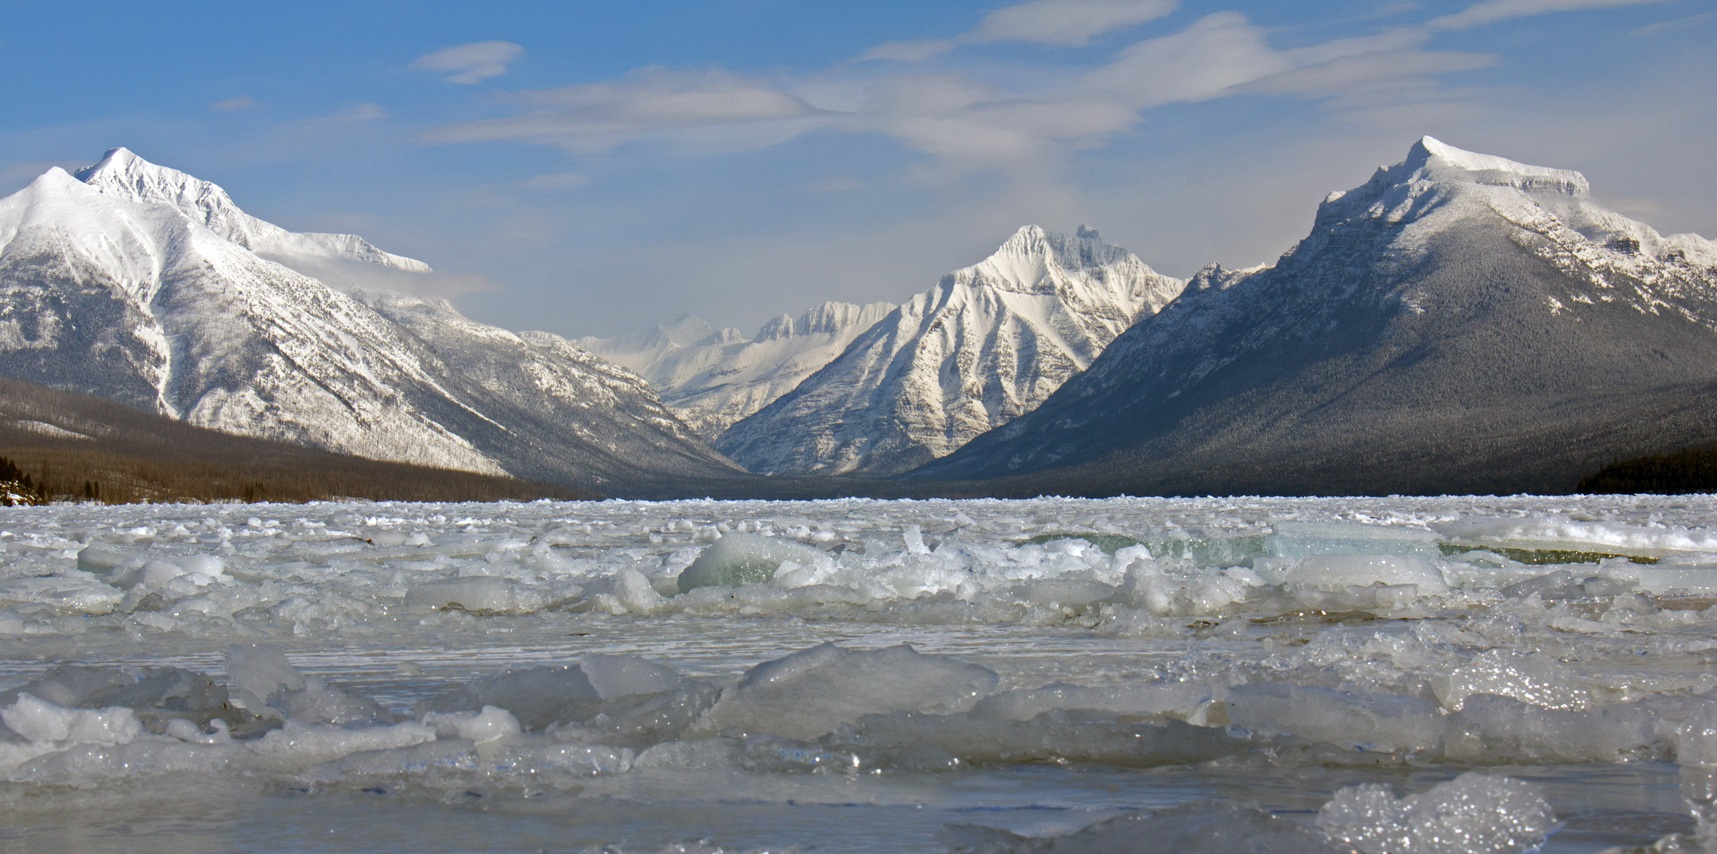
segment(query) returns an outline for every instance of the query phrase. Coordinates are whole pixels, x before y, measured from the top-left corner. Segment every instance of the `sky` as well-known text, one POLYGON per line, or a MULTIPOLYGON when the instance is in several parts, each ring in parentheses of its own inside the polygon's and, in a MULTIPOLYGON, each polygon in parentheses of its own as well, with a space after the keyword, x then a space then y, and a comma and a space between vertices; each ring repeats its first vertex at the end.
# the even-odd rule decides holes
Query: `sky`
POLYGON ((14 192, 51 166, 86 166, 115 145, 222 185, 247 212, 296 231, 356 232, 384 249, 428 261, 439 273, 412 285, 489 324, 575 336, 632 334, 689 314, 751 333, 768 318, 832 300, 900 302, 986 255, 1024 224, 1065 231, 1087 224, 1163 273, 1185 277, 1212 261, 1238 268, 1271 261, 1305 234, 1324 195, 1359 185, 1425 134, 1467 149, 1586 173, 1599 200, 1662 231, 1717 235, 1717 3, 1712 0, 1541 0, 1226 2, 1158 0, 865 0, 577 0, 573 2, 100 2, 78 5, 11 2, 0 31, 0 193, 14 192))

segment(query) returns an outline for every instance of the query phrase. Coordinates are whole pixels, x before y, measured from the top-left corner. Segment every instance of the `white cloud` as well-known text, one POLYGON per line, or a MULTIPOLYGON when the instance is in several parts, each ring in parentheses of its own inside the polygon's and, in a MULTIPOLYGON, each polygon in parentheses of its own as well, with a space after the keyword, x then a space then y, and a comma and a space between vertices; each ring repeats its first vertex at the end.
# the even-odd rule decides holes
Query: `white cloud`
POLYGON ((1292 63, 1268 46, 1264 32, 1238 13, 1226 12, 1206 16, 1180 32, 1135 43, 1120 53, 1115 61, 1089 75, 1083 84, 1093 90, 1111 93, 1138 108, 1181 102, 1193 102, 1211 99, 1239 85, 1292 69, 1292 63))
POLYGON ((377 104, 367 102, 348 107, 324 117, 319 121, 332 122, 350 122, 355 123, 376 121, 387 117, 386 109, 377 104))
POLYGON ((924 40, 886 43, 872 48, 858 58, 858 61, 884 61, 908 63, 922 62, 953 50, 954 42, 947 40, 924 40))
POLYGON ((260 109, 263 105, 250 96, 240 96, 222 100, 209 104, 207 109, 214 112, 229 112, 260 109))
POLYGON ((979 42, 1013 41, 1072 46, 1079 46, 1102 34, 1133 27, 1164 17, 1177 8, 1177 0, 1030 0, 991 12, 967 38, 979 42))
POLYGON ((1701 26, 1709 22, 1713 17, 1713 13, 1701 13, 1681 18, 1658 22, 1635 29, 1631 34, 1635 36, 1652 36, 1664 33, 1701 26))
POLYGON ((362 290, 396 292, 427 298, 450 298, 470 294, 500 290, 498 283, 479 275, 436 272, 411 272, 343 259, 291 256, 272 259, 343 291, 362 290))
POLYGON ((520 182, 520 186, 525 189, 537 191, 562 191, 575 189, 588 185, 591 180, 590 176, 582 173, 566 172, 538 175, 520 182))
MULTIPOLYGON (((891 65, 843 65, 806 77, 761 78, 721 70, 685 71, 649 68, 614 81, 530 92, 513 96, 523 109, 515 116, 452 125, 431 134, 439 141, 517 140, 553 144, 575 152, 598 152, 641 138, 676 142, 692 153, 769 147, 815 131, 885 135, 937 159, 927 174, 945 176, 988 169, 1053 170, 1069 151, 1099 147, 1138 128, 1153 108, 1248 94, 1318 99, 1340 110, 1439 101, 1439 75, 1485 67, 1497 61, 1490 55, 1428 50, 1431 29, 1403 27, 1280 49, 1271 44, 1271 33, 1235 11, 1205 15, 1173 32, 1136 41, 1094 69, 1018 66, 1005 59, 955 74, 891 65)), ((1036 0, 995 11, 977 31, 959 40, 1024 38, 1029 29, 1038 41, 1069 43, 1171 11, 1173 3, 1108 0, 1036 0), (1052 13, 1065 26, 1028 28, 1025 22, 1052 13)), ((949 49, 948 41, 884 44, 865 56, 907 62, 949 49)), ((1622 0, 1489 0, 1493 3, 1616 2, 1622 0)))
POLYGON ((773 84, 722 71, 681 72, 647 68, 619 81, 524 93, 517 98, 529 108, 522 116, 471 122, 443 128, 432 136, 443 141, 522 140, 556 144, 579 150, 601 150, 628 139, 678 130, 767 123, 810 116, 818 112, 802 99, 773 84))
POLYGON ((516 43, 504 41, 486 41, 448 47, 419 57, 411 65, 413 69, 435 72, 453 72, 444 79, 455 84, 471 85, 506 73, 509 65, 525 53, 524 48, 516 43))
POLYGON ((1665 0, 1483 0, 1457 13, 1437 18, 1429 22, 1429 26, 1439 29, 1452 30, 1466 29, 1512 19, 1579 10, 1619 7, 1661 2, 1665 0))

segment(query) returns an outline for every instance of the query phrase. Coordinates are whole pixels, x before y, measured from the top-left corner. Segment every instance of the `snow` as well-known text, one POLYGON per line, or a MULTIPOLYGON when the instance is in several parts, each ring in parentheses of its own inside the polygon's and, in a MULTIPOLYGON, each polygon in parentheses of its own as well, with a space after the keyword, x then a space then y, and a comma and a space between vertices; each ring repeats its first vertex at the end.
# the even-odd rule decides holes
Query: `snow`
POLYGON ((293 233, 242 212, 223 188, 180 171, 148 162, 122 146, 108 151, 99 162, 76 172, 75 178, 107 195, 140 203, 172 206, 225 239, 254 252, 269 255, 297 269, 295 262, 316 259, 343 259, 378 265, 408 272, 428 273, 431 269, 424 262, 385 252, 352 234, 293 233))
MULTIPOLYGON (((1702 415, 1679 424, 1669 415, 1703 398, 1678 390, 1709 384, 1717 337, 1717 245, 1695 235, 1666 236, 1599 203, 1580 174, 1468 152, 1426 137, 1359 187, 1327 197, 1309 234, 1271 266, 1236 272, 1215 266, 1201 270, 1172 303, 1136 322, 1034 408, 914 472, 914 478, 963 480, 1082 466, 1059 482, 1069 489, 1134 488, 1171 493, 1320 491, 1370 493, 1446 490, 1547 492, 1567 489, 1608 460, 1636 457, 1639 447, 1694 447, 1705 441, 1702 415), (1665 412, 1662 429, 1631 445, 1614 436, 1611 425, 1637 422, 1645 411, 1665 412), (1526 457, 1535 461, 1532 474, 1505 475, 1526 457)), ((726 439, 721 446, 743 464, 752 462, 726 439)))
POLYGON ((852 341, 895 308, 886 302, 861 305, 833 302, 820 305, 796 316, 783 314, 765 323, 751 339, 736 329, 715 330, 701 319, 690 317, 659 327, 649 335, 631 338, 579 338, 573 343, 644 376, 672 409, 705 439, 712 442, 728 427, 777 399, 838 356, 852 341))
POLYGON ((913 298, 857 336, 839 355, 792 390, 723 432, 716 446, 752 471, 767 474, 893 474, 954 451, 974 437, 1033 409, 1071 376, 1089 366, 1105 346, 1140 317, 1158 311, 1180 292, 1185 282, 1156 273, 1130 252, 1104 242, 1096 231, 1082 227, 1074 236, 1053 234, 1037 226, 1022 227, 983 262, 949 273, 932 289, 913 298))
POLYGON ((1581 194, 1588 193, 1590 188, 1584 176, 1575 171, 1527 165, 1500 157, 1462 150, 1426 135, 1415 145, 1407 160, 1408 164, 1433 158, 1446 164, 1474 173, 1500 173, 1512 179, 1538 187, 1562 187, 1581 194))
POLYGON ((95 395, 214 429, 379 459, 582 486, 644 471, 717 476, 734 470, 666 409, 641 379, 549 334, 519 335, 467 320, 444 301, 338 289, 308 273, 343 264, 412 277, 428 271, 421 263, 393 256, 350 236, 293 234, 241 212, 221 187, 117 149, 75 178, 55 168, 0 203, 0 299, 8 308, 0 322, 0 372, 17 378, 95 395))
POLYGON ((652 851, 700 840, 732 850, 1107 850, 1141 834, 1188 840, 1176 850, 1239 850, 1236 840, 1265 840, 1284 851, 1594 851, 1608 846, 1708 844, 1717 758, 1717 618, 1708 589, 1717 574, 1717 497, 1649 497, 1071 500, 257 505, 7 508, 0 524, 0 767, 11 837, 31 847, 58 839, 68 814, 103 815, 82 845, 118 844, 119 833, 225 834, 292 849, 373 850, 364 826, 395 827, 393 844, 436 851, 477 845, 461 828, 479 821, 487 848, 614 847, 652 851), (1655 566, 1589 553, 1599 544, 1655 551, 1655 566), (699 561, 727 583, 680 585, 699 561))

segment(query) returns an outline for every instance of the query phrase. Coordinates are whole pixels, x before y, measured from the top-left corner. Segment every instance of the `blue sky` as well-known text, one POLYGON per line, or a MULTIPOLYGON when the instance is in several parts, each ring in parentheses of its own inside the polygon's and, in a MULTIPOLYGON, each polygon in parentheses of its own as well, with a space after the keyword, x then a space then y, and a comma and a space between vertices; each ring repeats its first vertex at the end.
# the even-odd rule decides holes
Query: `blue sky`
POLYGON ((427 260, 444 274, 424 284, 482 321, 572 335, 627 333, 689 313, 750 331, 770 316, 833 299, 903 301, 951 269, 978 261, 1021 225, 1091 226, 1165 273, 1184 276, 1212 260, 1239 267, 1269 261, 1303 235, 1322 196, 1360 183, 1426 133, 1467 149, 1586 172, 1599 199, 1664 231, 1717 235, 1717 5, 1708 0, 1480 0, 1448 3, 1033 0, 1029 2, 746 0, 525 3, 184 3, 10 4, 0 43, 7 86, 0 115, 0 193, 13 191, 50 166, 86 165, 114 145, 222 184, 248 212, 295 230, 358 232, 384 248, 427 260))

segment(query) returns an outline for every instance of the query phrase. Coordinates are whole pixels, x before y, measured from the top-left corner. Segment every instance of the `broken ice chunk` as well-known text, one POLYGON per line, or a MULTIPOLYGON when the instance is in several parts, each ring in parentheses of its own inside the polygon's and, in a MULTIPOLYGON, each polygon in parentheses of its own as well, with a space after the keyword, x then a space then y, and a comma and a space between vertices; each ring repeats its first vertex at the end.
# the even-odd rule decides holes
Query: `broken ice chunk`
POLYGON ((1442 706, 1451 711, 1460 711, 1468 697, 1480 694, 1489 694, 1506 697, 1548 709, 1583 710, 1594 705, 1591 691, 1579 683, 1575 673, 1543 654, 1489 649, 1442 677, 1432 678, 1431 684, 1442 706))
POLYGON ((580 668, 597 694, 604 700, 627 696, 666 693, 679 688, 685 679, 671 668, 650 661, 638 656, 626 655, 588 654, 581 659, 580 668))
POLYGON ((1442 740, 1445 724, 1434 705, 1415 697, 1390 694, 1359 693, 1316 687, 1269 683, 1241 685, 1230 689, 1226 704, 1233 723, 1258 732, 1289 734, 1312 741, 1356 750, 1421 752, 1436 748, 1442 740))
POLYGON ((494 706, 512 713, 526 732, 540 732, 552 724, 561 724, 585 720, 595 713, 601 701, 600 696, 580 667, 576 666, 543 666, 506 670, 497 674, 477 678, 459 690, 418 703, 417 711, 421 715, 434 712, 478 711, 487 706, 494 706))
POLYGON ((0 720, 8 729, 31 742, 119 745, 131 742, 142 734, 142 725, 130 709, 122 707, 98 709, 74 709, 61 707, 23 692, 11 706, 0 708, 0 720))
POLYGON ((819 566, 830 562, 828 556, 819 550, 793 542, 754 534, 730 532, 706 548, 678 577, 678 588, 682 594, 701 587, 719 586, 732 587, 771 581, 783 563, 791 562, 801 566, 819 566))
POLYGON ((268 698, 276 692, 302 690, 305 685, 304 676, 288 661, 281 649, 261 644, 239 644, 230 648, 224 663, 235 700, 252 713, 262 714, 266 711, 268 698))
POLYGON ((1304 557, 1282 576, 1285 583, 1323 591, 1339 592, 1349 587, 1394 586, 1413 585, 1423 594, 1442 594, 1448 592, 1448 585, 1439 569, 1428 560, 1416 557, 1356 554, 1324 554, 1304 557))
POLYGON ((1313 555, 1368 555, 1401 557, 1432 561, 1441 557, 1437 535, 1431 532, 1396 527, 1341 523, 1317 523, 1285 521, 1275 523, 1274 532, 1265 539, 1271 556, 1295 561, 1313 555))
POLYGON ((1369 854, 1409 854, 1413 852, 1460 852, 1464 854, 1505 854, 1535 850, 1555 825, 1555 815, 1539 786, 1509 778, 1469 772, 1422 793, 1397 799, 1384 784, 1366 784, 1342 789, 1320 811, 1315 823, 1333 838, 1369 854))
POLYGON ((462 610, 482 614, 524 614, 539 611, 549 603, 549 597, 542 592, 503 578, 475 576, 420 582, 412 585, 405 598, 406 604, 433 608, 462 610))
POLYGON ((504 739, 520 734, 522 729, 517 718, 504 709, 486 704, 479 712, 461 712, 429 713, 425 715, 422 722, 436 731, 438 738, 463 738, 479 744, 504 739))
POLYGON ((750 734, 765 733, 792 738, 813 738, 866 715, 900 711, 965 711, 993 689, 999 677, 989 669, 942 656, 922 655, 906 645, 870 651, 849 650, 827 643, 751 668, 733 691, 725 694, 709 714, 708 724, 717 730, 750 734))

